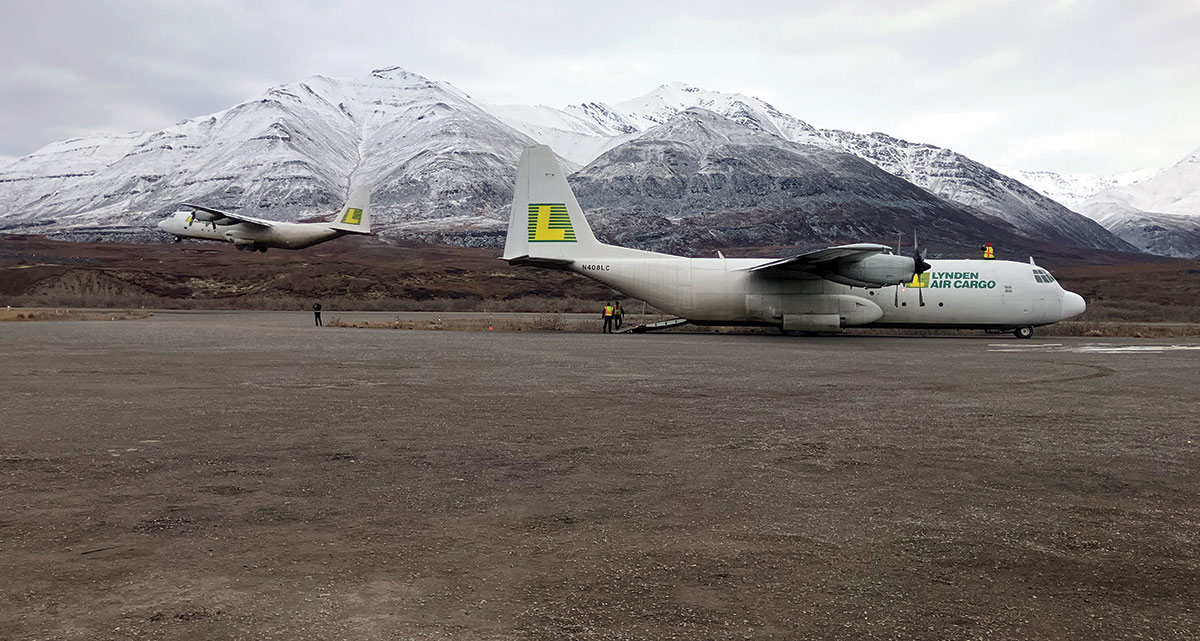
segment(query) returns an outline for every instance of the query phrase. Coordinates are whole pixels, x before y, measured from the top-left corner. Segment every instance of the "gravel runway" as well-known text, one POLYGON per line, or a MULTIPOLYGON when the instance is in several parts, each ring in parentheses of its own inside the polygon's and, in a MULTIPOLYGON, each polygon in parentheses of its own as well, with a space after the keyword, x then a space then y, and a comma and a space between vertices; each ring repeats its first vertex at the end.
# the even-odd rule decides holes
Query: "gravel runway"
POLYGON ((4 323, 0 337, 0 639, 1200 639, 1200 419, 1197 412, 1200 341, 1056 338, 1021 341, 1008 336, 795 338, 760 335, 519 333, 316 329, 304 313, 194 312, 127 321, 4 323))

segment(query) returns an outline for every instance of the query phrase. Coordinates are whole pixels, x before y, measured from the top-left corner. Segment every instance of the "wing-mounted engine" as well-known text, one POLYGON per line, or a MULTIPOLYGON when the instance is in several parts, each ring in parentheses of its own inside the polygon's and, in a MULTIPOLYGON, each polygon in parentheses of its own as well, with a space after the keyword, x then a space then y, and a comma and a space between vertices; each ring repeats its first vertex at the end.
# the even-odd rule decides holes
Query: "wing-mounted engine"
POLYGON ((911 280, 914 276, 927 270, 930 266, 924 259, 924 252, 914 252, 912 256, 894 255, 886 245, 861 243, 832 247, 751 267, 748 271, 781 278, 795 277, 799 274, 814 275, 841 284, 856 287, 881 287, 900 284, 911 280))
POLYGON ((835 261, 819 274, 828 280, 849 286, 874 288, 901 284, 910 281, 915 274, 925 271, 929 266, 923 259, 887 253, 879 253, 867 256, 842 258, 835 261))

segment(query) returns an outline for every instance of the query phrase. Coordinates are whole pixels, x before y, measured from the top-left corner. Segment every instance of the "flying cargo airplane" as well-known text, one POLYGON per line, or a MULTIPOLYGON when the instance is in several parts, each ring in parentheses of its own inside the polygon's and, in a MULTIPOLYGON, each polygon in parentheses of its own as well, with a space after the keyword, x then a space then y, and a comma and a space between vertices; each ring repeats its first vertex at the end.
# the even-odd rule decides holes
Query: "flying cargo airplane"
POLYGON ((222 211, 191 203, 182 204, 185 209, 158 223, 158 228, 175 236, 178 243, 183 237, 234 243, 238 249, 265 252, 268 248, 301 249, 348 234, 370 234, 369 190, 361 188, 352 193, 335 220, 322 223, 295 223, 267 220, 222 211))
POLYGON ((993 260, 925 260, 919 252, 910 257, 893 254, 888 246, 866 243, 843 245, 780 259, 688 258, 603 244, 595 238, 551 148, 543 145, 526 148, 520 161, 503 259, 513 264, 575 271, 694 324, 777 326, 784 332, 832 332, 848 327, 966 328, 1013 331, 1017 337, 1030 338, 1034 328, 1082 314, 1086 302, 1077 294, 1065 291, 1048 272, 1032 264, 993 260))

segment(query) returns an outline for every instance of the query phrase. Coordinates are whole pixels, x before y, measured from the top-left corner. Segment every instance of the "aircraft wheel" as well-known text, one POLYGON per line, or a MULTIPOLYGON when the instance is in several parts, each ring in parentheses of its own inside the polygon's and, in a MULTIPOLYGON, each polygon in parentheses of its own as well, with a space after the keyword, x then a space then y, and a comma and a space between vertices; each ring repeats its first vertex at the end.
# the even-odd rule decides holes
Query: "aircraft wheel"
POLYGON ((1014 329, 1013 333, 1017 338, 1022 339, 1029 339, 1033 337, 1033 328, 1030 326, 1022 326, 1014 329))

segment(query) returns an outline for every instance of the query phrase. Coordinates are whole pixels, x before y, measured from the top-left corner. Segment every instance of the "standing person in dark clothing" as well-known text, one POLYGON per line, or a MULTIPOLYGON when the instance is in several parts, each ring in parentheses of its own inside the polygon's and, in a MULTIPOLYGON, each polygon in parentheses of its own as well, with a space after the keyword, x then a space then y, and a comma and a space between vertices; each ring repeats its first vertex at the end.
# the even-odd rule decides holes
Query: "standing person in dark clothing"
POLYGON ((323 326, 321 316, 322 305, 318 300, 312 307, 314 313, 315 319, 315 325, 319 327, 323 326))
POLYGON ((623 311, 621 306, 620 301, 616 301, 614 309, 614 327, 616 330, 620 330, 622 326, 623 322, 623 311))
POLYGON ((602 333, 611 333, 614 314, 614 307, 612 303, 607 303, 604 308, 603 313, 603 326, 602 333))

